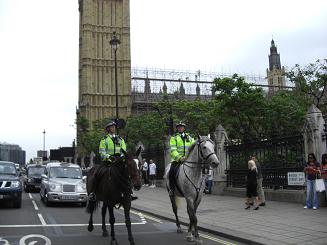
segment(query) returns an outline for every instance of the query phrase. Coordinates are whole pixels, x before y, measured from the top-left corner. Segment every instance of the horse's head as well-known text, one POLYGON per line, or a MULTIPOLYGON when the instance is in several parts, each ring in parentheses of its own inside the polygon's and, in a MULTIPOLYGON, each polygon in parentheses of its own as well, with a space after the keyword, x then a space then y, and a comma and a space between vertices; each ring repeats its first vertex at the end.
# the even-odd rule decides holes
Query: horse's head
POLYGON ((217 168, 219 164, 220 163, 216 154, 215 153, 215 147, 214 143, 209 137, 205 136, 198 136, 196 143, 198 146, 199 152, 199 156, 202 160, 204 163, 208 164, 213 168, 217 168))
MULTIPOLYGON (((136 160, 132 157, 127 154, 127 166, 128 172, 132 182, 133 188, 136 190, 140 190, 141 186, 141 182, 140 173, 139 169, 137 165, 138 164, 136 160)), ((137 152, 138 156, 137 154, 137 158, 140 153, 141 152, 137 152)))

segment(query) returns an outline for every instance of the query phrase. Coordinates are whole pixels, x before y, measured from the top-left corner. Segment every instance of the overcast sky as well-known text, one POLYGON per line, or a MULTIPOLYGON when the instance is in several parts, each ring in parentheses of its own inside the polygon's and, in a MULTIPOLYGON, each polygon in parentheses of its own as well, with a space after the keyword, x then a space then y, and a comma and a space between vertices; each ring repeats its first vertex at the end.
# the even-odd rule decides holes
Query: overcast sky
MULTIPOLYGON (((291 69, 296 63, 303 65, 311 63, 318 59, 327 57, 327 0, 298 1, 227 0, 130 0, 131 50, 132 66, 154 68, 188 70, 197 71, 251 73, 264 75, 268 66, 268 57, 270 42, 273 36, 281 57, 281 64, 291 69)), ((79 19, 78 0, 0 0, 0 141, 20 145, 27 154, 26 161, 36 155, 36 151, 43 149, 43 130, 46 129, 46 142, 45 146, 47 150, 70 145, 75 137, 74 123, 75 119, 75 109, 78 103, 78 23, 79 19)))

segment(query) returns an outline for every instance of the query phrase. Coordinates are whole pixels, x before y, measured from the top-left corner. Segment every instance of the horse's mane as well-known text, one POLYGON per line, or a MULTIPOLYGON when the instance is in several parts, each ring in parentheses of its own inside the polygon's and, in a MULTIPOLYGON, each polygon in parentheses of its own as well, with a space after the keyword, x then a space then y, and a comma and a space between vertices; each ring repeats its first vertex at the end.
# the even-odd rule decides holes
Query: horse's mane
POLYGON ((207 136, 200 136, 200 138, 195 141, 188 149, 187 153, 185 157, 188 158, 191 153, 194 149, 196 145, 197 145, 199 140, 202 141, 209 141, 213 144, 215 143, 207 136))

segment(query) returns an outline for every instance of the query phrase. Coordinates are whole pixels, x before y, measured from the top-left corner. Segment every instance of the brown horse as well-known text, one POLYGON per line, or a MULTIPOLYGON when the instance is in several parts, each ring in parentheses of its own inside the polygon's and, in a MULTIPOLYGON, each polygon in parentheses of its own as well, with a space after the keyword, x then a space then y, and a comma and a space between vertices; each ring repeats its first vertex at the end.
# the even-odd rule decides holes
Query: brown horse
POLYGON ((97 208, 99 201, 103 201, 102 214, 102 228, 104 237, 108 236, 105 222, 106 210, 108 207, 109 215, 109 220, 111 228, 111 244, 118 244, 115 237, 114 225, 115 221, 114 212, 114 207, 119 206, 124 207, 125 221, 128 233, 128 239, 131 245, 135 244, 131 229, 130 211, 131 205, 131 183, 135 190, 139 190, 141 186, 140 176, 139 171, 133 158, 128 156, 125 158, 117 157, 114 162, 109 165, 105 165, 103 164, 90 169, 87 180, 87 190, 88 194, 95 193, 95 196, 89 196, 89 199, 87 207, 87 211, 90 215, 88 230, 91 231, 94 229, 93 222, 93 211, 97 208))

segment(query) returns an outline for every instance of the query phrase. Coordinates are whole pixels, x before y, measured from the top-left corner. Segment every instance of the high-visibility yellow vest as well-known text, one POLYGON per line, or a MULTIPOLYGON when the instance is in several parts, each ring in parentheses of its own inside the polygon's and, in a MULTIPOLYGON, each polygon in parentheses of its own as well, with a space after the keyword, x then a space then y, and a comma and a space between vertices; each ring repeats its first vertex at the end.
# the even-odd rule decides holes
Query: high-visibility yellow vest
POLYGON ((103 160, 108 160, 110 156, 117 155, 124 155, 124 150, 126 153, 126 145, 124 139, 117 135, 113 138, 109 133, 107 136, 101 139, 99 147, 99 151, 100 155, 103 160))
POLYGON ((178 161, 181 157, 185 156, 187 152, 189 147, 194 143, 194 140, 189 134, 185 133, 183 138, 181 135, 181 134, 178 133, 176 134, 170 138, 171 156, 172 160, 175 161, 179 162, 178 161))

